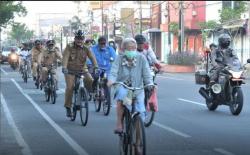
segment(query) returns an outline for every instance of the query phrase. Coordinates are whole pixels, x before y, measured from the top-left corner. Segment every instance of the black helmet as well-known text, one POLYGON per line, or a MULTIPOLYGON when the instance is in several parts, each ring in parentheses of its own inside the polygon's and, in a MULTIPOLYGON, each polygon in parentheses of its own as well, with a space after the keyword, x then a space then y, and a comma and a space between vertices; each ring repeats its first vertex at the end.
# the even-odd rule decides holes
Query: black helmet
POLYGON ((82 30, 79 30, 75 32, 75 38, 82 39, 86 38, 85 37, 84 34, 82 30))
POLYGON ((35 40, 34 44, 35 42, 35 45, 40 44, 41 44, 41 41, 39 40, 35 40))
POLYGON ((54 45, 55 44, 55 40, 48 40, 46 43, 47 47, 49 45, 54 45))
POLYGON ((224 33, 220 35, 218 39, 219 46, 223 47, 221 48, 225 48, 229 47, 229 46, 231 42, 231 37, 226 33, 224 33))
POLYGON ((144 44, 146 42, 146 38, 142 35, 141 34, 137 34, 135 37, 136 43, 139 44, 144 44))

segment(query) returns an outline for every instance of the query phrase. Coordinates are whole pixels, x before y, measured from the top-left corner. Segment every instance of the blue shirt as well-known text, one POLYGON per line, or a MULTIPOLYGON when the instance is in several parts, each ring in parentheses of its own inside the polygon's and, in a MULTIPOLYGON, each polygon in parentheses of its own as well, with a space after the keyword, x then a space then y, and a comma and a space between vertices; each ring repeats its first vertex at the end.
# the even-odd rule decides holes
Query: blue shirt
MULTIPOLYGON (((98 67, 106 70, 106 71, 108 75, 111 69, 111 65, 110 58, 113 58, 114 61, 116 57, 116 53, 112 47, 108 46, 107 45, 104 49, 100 49, 99 45, 95 45, 91 47, 91 50, 95 56, 96 59, 98 64, 98 67)), ((87 62, 87 64, 91 64, 91 62, 87 62)))

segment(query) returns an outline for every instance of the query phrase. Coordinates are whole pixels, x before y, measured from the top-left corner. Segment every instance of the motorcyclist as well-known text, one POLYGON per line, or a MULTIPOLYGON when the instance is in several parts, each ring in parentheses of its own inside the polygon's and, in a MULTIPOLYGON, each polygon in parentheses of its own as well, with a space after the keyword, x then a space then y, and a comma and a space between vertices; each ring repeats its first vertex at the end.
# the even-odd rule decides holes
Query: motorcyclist
POLYGON ((42 42, 39 40, 35 40, 35 46, 31 49, 32 61, 32 70, 33 80, 36 80, 37 76, 37 72, 38 62, 37 64, 40 55, 43 51, 44 52, 45 49, 42 47, 42 42))
POLYGON ((146 39, 143 35, 139 34, 138 33, 135 37, 135 38, 137 45, 137 51, 143 54, 146 58, 149 64, 149 66, 154 66, 159 70, 161 67, 160 63, 158 61, 154 52, 150 46, 149 48, 149 45, 146 39))
POLYGON ((30 77, 31 71, 31 65, 30 58, 31 54, 28 48, 28 44, 26 43, 22 43, 23 46, 21 50, 19 56, 20 54, 19 59, 19 63, 20 61, 19 66, 19 70, 22 71, 22 66, 24 65, 24 61, 25 59, 29 61, 27 61, 28 63, 27 62, 28 68, 28 77, 30 77))
POLYGON ((58 91, 58 83, 57 85, 58 80, 56 72, 57 64, 57 60, 62 60, 62 55, 58 47, 55 46, 55 40, 48 40, 46 43, 46 49, 41 54, 41 59, 38 60, 38 63, 42 65, 41 76, 42 74, 41 78, 43 86, 45 85, 47 78, 48 74, 48 70, 51 65, 53 65, 51 70, 53 74, 51 75, 54 77, 56 84, 56 88, 58 91))
POLYGON ((210 85, 211 85, 218 81, 218 77, 220 72, 225 66, 226 65, 230 64, 231 65, 237 65, 239 64, 241 66, 240 62, 237 55, 236 54, 233 50, 233 49, 229 47, 231 42, 231 37, 226 33, 224 33, 219 36, 218 41, 219 45, 217 49, 216 47, 211 53, 211 65, 212 67, 210 71, 210 85))
MULTIPOLYGON (((98 44, 91 47, 91 50, 95 56, 96 59, 99 67, 105 69, 107 74, 111 73, 110 72, 111 66, 111 61, 113 61, 115 59, 116 55, 116 53, 112 47, 108 46, 106 38, 103 36, 102 36, 98 38, 98 44)), ((98 75, 93 74, 94 80, 93 85, 95 89, 95 87, 98 79, 98 75)))
MULTIPOLYGON (((11 48, 10 53, 8 59, 9 64, 12 64, 13 61, 17 62, 17 64, 18 64, 18 55, 17 55, 17 52, 15 48, 11 48), (14 58, 14 59, 13 59, 14 58)), ((18 66, 18 65, 17 65, 18 66)))
POLYGON ((98 67, 96 60, 94 56, 90 50, 85 46, 84 45, 84 41, 85 37, 82 31, 78 30, 75 34, 74 42, 67 45, 63 53, 62 67, 62 71, 65 75, 66 86, 65 95, 65 102, 64 106, 66 109, 67 117, 71 117, 71 111, 72 99, 75 76, 70 74, 66 74, 70 71, 81 72, 86 72, 84 80, 85 85, 88 91, 92 90, 92 86, 93 80, 92 76, 89 73, 86 64, 86 59, 89 58, 93 64, 96 70, 98 67))

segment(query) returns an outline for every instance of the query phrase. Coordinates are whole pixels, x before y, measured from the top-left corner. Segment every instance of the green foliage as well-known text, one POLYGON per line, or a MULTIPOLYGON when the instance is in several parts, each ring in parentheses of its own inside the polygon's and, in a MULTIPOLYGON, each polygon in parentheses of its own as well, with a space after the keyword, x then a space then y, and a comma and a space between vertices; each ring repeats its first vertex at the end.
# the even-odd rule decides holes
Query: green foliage
POLYGON ((210 20, 207 22, 199 22, 198 24, 202 32, 202 36, 203 40, 206 40, 208 36, 208 31, 204 31, 207 29, 214 29, 220 25, 214 20, 210 20))
POLYGON ((179 27, 177 26, 179 26, 177 22, 172 22, 170 23, 169 24, 169 32, 173 33, 176 37, 178 34, 179 27))
POLYGON ((22 41, 27 41, 31 39, 34 35, 34 31, 33 30, 29 30, 25 24, 18 23, 14 23, 12 26, 12 28, 10 33, 10 37, 12 40, 16 40, 19 44, 22 41))
POLYGON ((194 65, 198 62, 200 58, 197 53, 183 52, 174 52, 176 53, 172 53, 168 54, 167 58, 168 64, 173 65, 185 65, 189 66, 194 65))
POLYGON ((219 10, 220 18, 220 22, 222 23, 233 20, 240 19, 242 13, 243 13, 247 10, 246 3, 242 1, 235 1, 235 2, 237 5, 238 6, 233 9, 228 7, 226 7, 221 10, 219 10))
POLYGON ((25 16, 27 13, 26 8, 23 6, 21 1, 0 1, 0 27, 2 27, 6 25, 7 24, 12 21, 12 18, 13 20, 16 13, 19 16, 25 16))

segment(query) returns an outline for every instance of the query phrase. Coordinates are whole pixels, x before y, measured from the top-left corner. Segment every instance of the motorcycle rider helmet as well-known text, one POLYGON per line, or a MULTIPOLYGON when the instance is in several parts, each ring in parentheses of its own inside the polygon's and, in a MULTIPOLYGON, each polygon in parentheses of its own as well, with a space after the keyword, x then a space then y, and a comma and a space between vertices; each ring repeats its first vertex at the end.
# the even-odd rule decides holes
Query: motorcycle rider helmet
POLYGON ((135 37, 136 43, 139 44, 144 44, 146 42, 146 38, 142 35, 141 34, 137 34, 135 37))
POLYGON ((223 48, 225 48, 229 47, 231 42, 231 37, 226 33, 224 33, 220 35, 218 39, 219 46, 223 48))
POLYGON ((82 30, 79 30, 74 33, 75 34, 75 38, 79 39, 84 40, 85 38, 84 34, 82 30))

